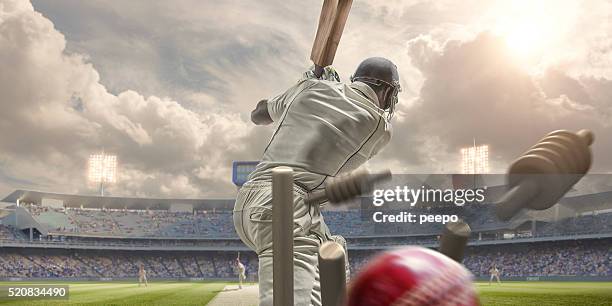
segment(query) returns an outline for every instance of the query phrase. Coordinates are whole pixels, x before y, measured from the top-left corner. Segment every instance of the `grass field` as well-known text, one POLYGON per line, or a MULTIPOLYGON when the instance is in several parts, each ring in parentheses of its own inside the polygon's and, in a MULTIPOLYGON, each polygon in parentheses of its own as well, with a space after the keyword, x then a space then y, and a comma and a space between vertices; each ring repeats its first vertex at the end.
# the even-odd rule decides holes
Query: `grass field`
MULTIPOLYGON (((219 282, 150 282, 148 287, 138 287, 138 283, 132 282, 55 282, 53 284, 64 285, 69 284, 69 300, 12 300, 0 299, 0 305, 30 305, 34 306, 51 305, 155 305, 205 305, 229 283, 219 282)), ((20 283, 0 282, 0 286, 23 284, 34 284, 32 283, 20 283)), ((48 282, 39 284, 52 284, 48 282)))
MULTIPOLYGON (((68 284, 70 288, 70 300, 30 300, 26 301, 4 300, 0 299, 0 305, 203 305, 207 303, 229 283, 217 282, 151 282, 147 288, 141 287, 134 283, 110 282, 73 282, 65 283, 59 282, 55 284, 68 284)), ((612 282, 507 282, 500 285, 494 284, 490 286, 486 283, 476 283, 483 305, 535 305, 539 306, 552 305, 570 305, 574 306, 591 305, 612 305, 612 282)), ((18 283, 0 282, 1 286, 30 283, 18 283)))
POLYGON ((535 305, 539 306, 550 305, 571 305, 575 306, 608 305, 612 305, 612 282, 507 282, 499 285, 493 284, 489 286, 488 283, 477 283, 477 288, 480 293, 480 297, 482 305, 535 305))

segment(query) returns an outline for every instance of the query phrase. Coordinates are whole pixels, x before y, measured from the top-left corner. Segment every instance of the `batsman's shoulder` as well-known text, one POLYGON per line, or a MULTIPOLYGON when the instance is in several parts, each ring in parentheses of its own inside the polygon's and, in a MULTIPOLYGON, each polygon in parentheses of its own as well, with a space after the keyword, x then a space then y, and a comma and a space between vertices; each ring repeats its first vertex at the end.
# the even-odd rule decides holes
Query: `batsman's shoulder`
POLYGON ((312 80, 308 80, 305 88, 305 92, 316 93, 316 95, 321 96, 327 97, 327 99, 332 99, 341 98, 346 99, 345 94, 345 84, 341 82, 337 81, 322 80, 318 79, 314 79, 312 80))
POLYGON ((323 72, 320 77, 317 77, 314 72, 315 68, 314 66, 311 66, 309 70, 308 70, 302 74, 302 79, 310 79, 328 81, 333 81, 340 82, 340 78, 339 75, 334 67, 330 65, 324 68, 323 72))

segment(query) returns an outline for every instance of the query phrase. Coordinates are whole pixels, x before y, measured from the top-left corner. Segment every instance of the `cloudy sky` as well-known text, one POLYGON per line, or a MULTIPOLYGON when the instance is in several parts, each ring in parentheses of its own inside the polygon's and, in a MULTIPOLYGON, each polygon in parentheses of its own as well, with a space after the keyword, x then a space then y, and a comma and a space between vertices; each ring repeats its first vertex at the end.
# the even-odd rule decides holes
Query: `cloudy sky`
MULTIPOLYGON (((118 183, 108 188, 112 195, 176 197, 231 197, 236 190, 230 183, 232 160, 258 160, 272 128, 255 126, 248 121, 249 112, 259 99, 271 96, 292 85, 307 66, 321 1, 204 1, 200 0, 158 1, 0 0, 0 196, 18 188, 91 194, 97 190, 86 183, 87 157, 102 150, 116 154, 120 164, 118 183)), ((419 1, 355 0, 334 64, 345 80, 364 57, 384 56, 398 63, 403 86, 391 144, 368 165, 373 168, 391 167, 394 172, 415 173, 454 173, 459 171, 459 149, 475 141, 490 144, 492 172, 504 173, 507 163, 550 130, 590 128, 596 133, 594 173, 612 173, 612 3, 608 1, 419 1)))

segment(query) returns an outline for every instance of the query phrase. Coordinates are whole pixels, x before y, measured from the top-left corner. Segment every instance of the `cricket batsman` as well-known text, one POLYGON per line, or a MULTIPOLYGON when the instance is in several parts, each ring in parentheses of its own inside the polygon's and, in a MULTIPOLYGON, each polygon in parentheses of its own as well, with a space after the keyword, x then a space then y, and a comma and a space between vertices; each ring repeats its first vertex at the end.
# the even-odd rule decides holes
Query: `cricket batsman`
POLYGON ((331 66, 325 67, 321 78, 316 78, 314 71, 307 71, 299 82, 280 95, 270 99, 259 101, 250 118, 257 125, 275 124, 275 129, 264 151, 261 161, 238 193, 234 210, 234 222, 237 233, 243 242, 257 253, 259 258, 259 287, 260 305, 273 305, 272 215, 272 169, 278 166, 288 166, 294 170, 293 192, 294 196, 294 305, 321 305, 317 251, 323 242, 333 239, 346 247, 343 237, 331 235, 322 217, 319 205, 306 205, 303 199, 307 193, 323 186, 326 179, 356 169, 371 158, 387 144, 391 135, 390 121, 397 103, 400 89, 397 67, 388 59, 375 57, 364 60, 357 68, 349 83, 340 82, 338 75, 331 66))

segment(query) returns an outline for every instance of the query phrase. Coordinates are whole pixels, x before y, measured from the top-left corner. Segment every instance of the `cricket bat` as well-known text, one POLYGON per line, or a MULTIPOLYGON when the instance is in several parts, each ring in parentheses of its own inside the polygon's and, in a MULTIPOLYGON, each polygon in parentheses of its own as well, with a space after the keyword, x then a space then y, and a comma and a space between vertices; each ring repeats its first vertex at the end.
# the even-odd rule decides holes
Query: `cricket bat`
POLYGON ((312 49, 310 58, 315 65, 315 74, 318 78, 322 75, 324 67, 332 64, 345 25, 348 17, 353 0, 324 0, 320 16, 316 34, 312 49))

